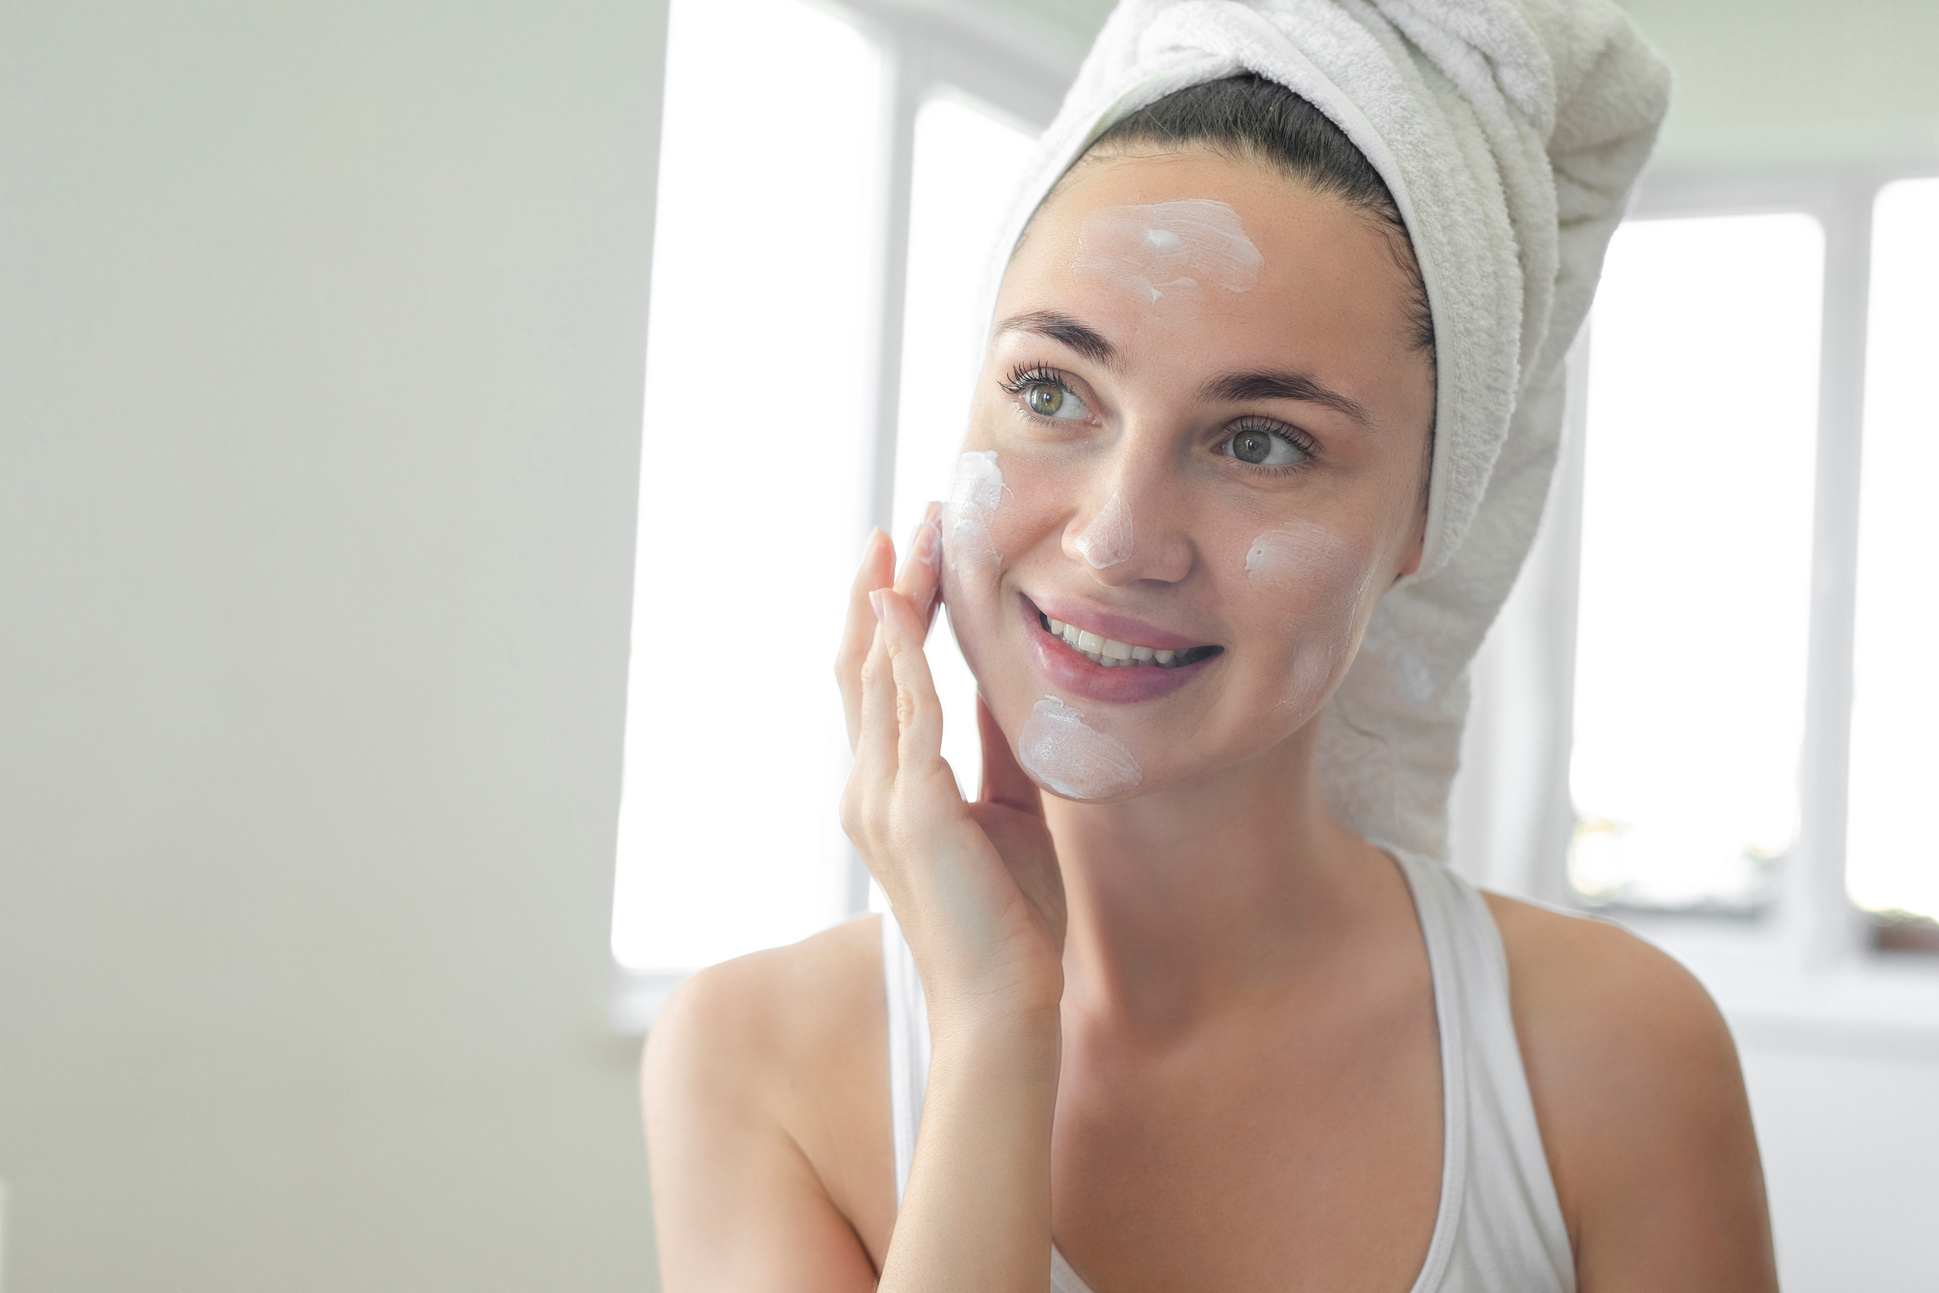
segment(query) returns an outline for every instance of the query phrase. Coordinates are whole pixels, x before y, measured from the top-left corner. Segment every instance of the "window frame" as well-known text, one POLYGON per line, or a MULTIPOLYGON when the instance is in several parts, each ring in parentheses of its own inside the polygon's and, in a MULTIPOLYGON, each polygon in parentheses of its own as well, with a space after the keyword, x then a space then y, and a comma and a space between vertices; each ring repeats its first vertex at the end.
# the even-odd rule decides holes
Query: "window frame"
POLYGON ((1907 157, 1883 163, 1779 168, 1655 167, 1643 179, 1629 218, 1651 219, 1801 212, 1820 221, 1825 237, 1807 656, 1797 841, 1768 910, 1752 916, 1589 906, 1572 891, 1565 867, 1575 814, 1568 786, 1586 411, 1587 325, 1570 357, 1568 412, 1555 483, 1529 565, 1476 663, 1476 703, 1455 795, 1455 861, 1482 883, 1570 909, 1614 918, 1678 957, 1704 981, 1742 1038, 1792 1048, 1857 1050, 1898 1057, 1939 1057, 1939 957, 1876 948, 1873 921, 1850 901, 1844 881, 1873 209, 1879 190, 1895 180, 1939 176, 1939 157, 1907 157), (1515 834, 1503 807, 1534 805, 1534 821, 1515 834))
MULTIPOLYGON (((864 435, 869 480, 864 525, 888 529, 894 496, 917 113, 932 98, 947 95, 965 98, 1040 133, 1050 124, 1085 51, 1053 31, 1022 20, 971 24, 944 12, 913 10, 887 0, 804 0, 853 26, 876 47, 881 62, 880 115, 874 141, 876 181, 871 199, 873 230, 867 332, 869 406, 864 435)), ((646 1034, 673 989, 691 972, 684 969, 640 970, 618 964, 609 1022, 622 1035, 646 1034)), ((846 908, 851 917, 868 911, 870 873, 851 848, 845 878, 846 908)))
MULTIPOLYGON (((1816 216, 1826 239, 1799 840, 1769 912, 1756 918, 1635 911, 1609 912, 1698 972, 1743 1038, 1923 1058, 1939 1057, 1939 957, 1875 950, 1869 923, 1846 897, 1844 862, 1873 201, 1894 180, 1939 175, 1939 155, 1917 155, 1859 165, 1741 168, 1658 165, 1646 173, 1630 214, 1639 219, 1791 211, 1816 216)), ((1587 376, 1586 330, 1570 354, 1566 423, 1548 507, 1524 573, 1474 666, 1476 698, 1453 795, 1452 852, 1455 865, 1489 887, 1566 908, 1588 910, 1569 890, 1565 858, 1575 819, 1568 788, 1587 376)), ((890 0, 806 0, 855 26, 878 47, 884 80, 877 138, 871 295, 868 525, 887 527, 893 506, 916 117, 931 96, 957 94, 1039 132, 1050 124, 1085 51, 1066 34, 1022 19, 969 21, 945 11, 909 9, 890 0)), ((685 972, 619 969, 611 1016, 619 1032, 642 1035, 685 972)), ((846 904, 854 915, 868 910, 868 872, 851 850, 846 904)))

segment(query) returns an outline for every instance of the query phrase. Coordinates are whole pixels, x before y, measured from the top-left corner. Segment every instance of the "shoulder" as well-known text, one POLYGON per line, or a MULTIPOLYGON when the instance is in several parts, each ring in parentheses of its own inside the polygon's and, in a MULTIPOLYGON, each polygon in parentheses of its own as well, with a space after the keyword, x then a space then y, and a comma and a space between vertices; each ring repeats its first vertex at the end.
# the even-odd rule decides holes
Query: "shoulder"
POLYGON ((728 1231, 757 1223, 767 1240, 787 1234, 793 1247, 776 1258, 800 1266, 808 1250, 830 1245, 824 1256, 838 1268, 855 1256, 879 1258, 893 1219, 893 1169, 879 919, 865 916, 794 945, 738 958, 696 973, 673 992, 649 1034, 641 1075, 656 1211, 672 1233, 721 1235, 717 1250, 746 1245, 754 1237, 726 1238, 728 1231), (868 1253, 842 1253, 860 1237, 868 1253))
POLYGON ((842 1051, 875 1023, 880 1032, 882 985, 879 918, 870 916, 846 923, 790 946, 757 952, 704 969, 684 981, 669 997, 649 1036, 646 1062, 649 1069, 723 1060, 754 1083, 774 1074, 767 1061, 804 1062, 842 1051))
POLYGON ((1741 1070, 1727 1023, 1702 985, 1672 957, 1612 923, 1568 915, 1494 894, 1484 894, 1501 934, 1508 962, 1512 1014, 1547 1155, 1588 1290, 1591 1269, 1630 1263, 1645 1246, 1682 1263, 1681 1277, 1658 1287, 1686 1287, 1684 1280, 1727 1252, 1738 1269, 1718 1287, 1762 1287, 1755 1275, 1768 1264, 1770 1245, 1762 1181, 1741 1070))

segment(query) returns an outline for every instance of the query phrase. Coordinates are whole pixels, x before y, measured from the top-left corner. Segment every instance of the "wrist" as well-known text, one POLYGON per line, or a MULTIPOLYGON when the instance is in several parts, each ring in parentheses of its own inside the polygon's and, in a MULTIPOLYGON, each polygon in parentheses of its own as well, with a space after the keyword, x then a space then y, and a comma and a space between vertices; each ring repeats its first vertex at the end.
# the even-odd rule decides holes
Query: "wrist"
POLYGON ((1061 1015, 1056 1006, 1024 1008, 1013 1004, 977 999, 944 998, 930 1001, 929 1010, 933 1066, 991 1068, 1003 1073, 1055 1083, 1061 1056, 1061 1015))

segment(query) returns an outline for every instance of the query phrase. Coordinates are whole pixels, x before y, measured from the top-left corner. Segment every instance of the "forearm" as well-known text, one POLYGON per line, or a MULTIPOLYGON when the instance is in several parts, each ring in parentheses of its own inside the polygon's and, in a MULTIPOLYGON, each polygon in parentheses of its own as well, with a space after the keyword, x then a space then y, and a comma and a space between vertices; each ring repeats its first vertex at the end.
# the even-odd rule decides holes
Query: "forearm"
POLYGON ((1019 1024, 1013 1020, 938 1020, 918 1145, 881 1278, 880 1293, 950 1289, 978 1293, 1040 1293, 1048 1288, 1051 1235, 1050 1151, 1061 1043, 1055 1015, 1047 1020, 1019 1024))

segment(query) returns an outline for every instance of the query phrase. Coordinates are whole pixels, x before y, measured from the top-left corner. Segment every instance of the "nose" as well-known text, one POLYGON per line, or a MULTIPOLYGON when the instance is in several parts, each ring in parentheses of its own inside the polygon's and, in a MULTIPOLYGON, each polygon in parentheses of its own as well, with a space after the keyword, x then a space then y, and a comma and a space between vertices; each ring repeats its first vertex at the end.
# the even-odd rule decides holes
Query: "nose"
POLYGON ((1101 584, 1117 588, 1148 580, 1171 584, 1183 580, 1193 564, 1193 547, 1179 525, 1175 482, 1165 479, 1163 469, 1138 470, 1128 461, 1098 474, 1080 509, 1071 517, 1064 530, 1062 547, 1066 556, 1086 567, 1101 584))

